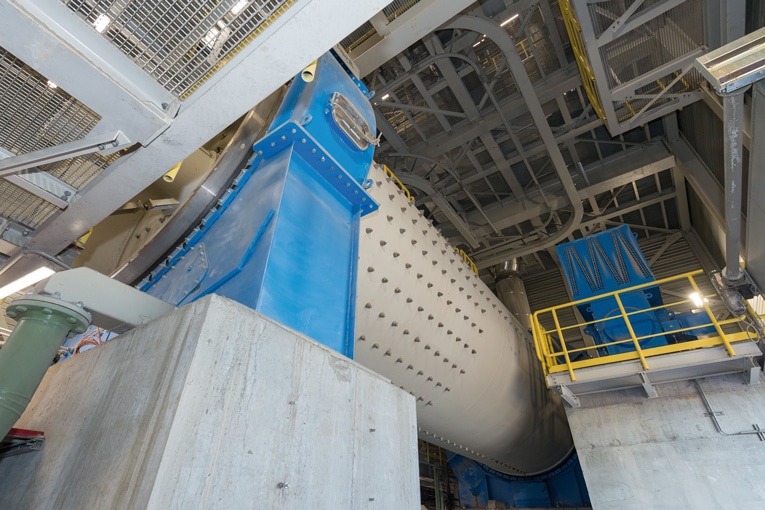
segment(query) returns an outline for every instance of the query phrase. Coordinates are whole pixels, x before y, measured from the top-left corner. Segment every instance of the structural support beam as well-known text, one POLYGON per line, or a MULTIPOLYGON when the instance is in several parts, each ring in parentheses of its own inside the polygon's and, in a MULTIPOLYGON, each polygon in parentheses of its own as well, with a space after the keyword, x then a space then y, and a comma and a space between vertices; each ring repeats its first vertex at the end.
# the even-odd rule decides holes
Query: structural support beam
MULTIPOLYGON (((421 0, 404 13, 385 25, 376 24, 375 29, 379 26, 383 33, 378 30, 378 36, 371 38, 370 44, 363 44, 350 55, 359 69, 362 77, 366 76, 378 67, 400 53, 412 44, 438 28, 473 3, 473 0, 421 0)), ((337 12, 345 12, 345 9, 337 12)))
POLYGON ((165 90, 123 54, 58 0, 13 0, 0 3, 0 45, 5 49, 100 115, 102 119, 96 129, 100 132, 121 131, 131 141, 146 144, 169 125, 179 106, 178 99, 165 90))
MULTIPOLYGON (((765 164, 765 143, 758 143, 750 150, 749 159, 749 173, 745 259, 747 271, 761 289, 765 288, 765 237, 762 229, 765 224, 765 175, 763 168, 765 164)), ((752 128, 752 134, 761 140, 765 137, 765 81, 761 80, 754 85, 752 91, 752 115, 753 119, 752 128)))
POLYGON ((343 0, 325 0, 321 2, 307 1, 290 9, 284 16, 291 16, 278 26, 274 25, 268 28, 227 65, 221 78, 192 95, 171 126, 149 146, 117 161, 89 188, 83 197, 41 228, 30 242, 28 247, 54 254, 65 249, 70 243, 159 178, 170 168, 182 160, 257 104, 344 37, 388 4, 387 0, 360 0, 350 4, 343 0), (312 33, 312 44, 295 44, 300 34, 312 33), (294 8, 295 14, 288 14, 294 8))
POLYGON ((428 195, 428 196, 444 214, 459 232, 470 246, 475 249, 479 247, 480 243, 471 231, 470 228, 448 202, 445 197, 436 191, 429 182, 425 179, 416 175, 402 172, 397 175, 405 184, 419 189, 428 195))
MULTIPOLYGON (((673 168, 675 164, 675 157, 660 145, 655 145, 651 150, 641 147, 637 150, 611 157, 601 163, 591 165, 584 169, 590 181, 590 185, 577 191, 579 198, 583 200, 639 179, 673 168)), ((500 206, 489 207, 484 210, 496 228, 502 229, 530 220, 547 212, 547 207, 541 203, 541 197, 535 194, 529 196, 531 205, 520 204, 513 200, 506 201, 500 206)), ((548 194, 549 205, 555 210, 568 206, 570 202, 562 192, 548 194)), ((485 226, 472 229, 477 236, 489 235, 491 230, 485 226)), ((478 223, 482 220, 476 215, 471 213, 467 220, 478 223)))
POLYGON ((52 147, 42 149, 28 153, 5 158, 0 161, 0 178, 23 170, 101 151, 114 150, 129 143, 122 133, 118 132, 99 135, 92 135, 84 139, 66 143, 52 147))
MULTIPOLYGON (((411 152, 418 153, 431 157, 438 157, 492 130, 500 128, 503 124, 503 119, 499 112, 492 111, 490 112, 482 112, 481 122, 475 123, 464 121, 454 126, 451 133, 444 133, 433 137, 426 143, 418 144, 411 147, 411 152)), ((581 86, 581 79, 575 66, 571 66, 558 73, 552 74, 543 82, 538 82, 533 85, 540 102, 545 103, 553 100, 565 92, 581 86)), ((526 101, 521 94, 501 104, 501 109, 513 118, 526 110, 526 101)))
POLYGON ((486 19, 469 16, 462 16, 449 24, 447 28, 470 30, 485 35, 495 43, 501 50, 515 81, 516 86, 527 104, 529 112, 544 144, 557 175, 571 204, 573 210, 568 222, 555 233, 537 241, 518 247, 508 254, 508 258, 515 258, 530 254, 554 245, 564 239, 578 227, 583 215, 583 208, 575 186, 556 141, 534 87, 526 71, 513 40, 500 25, 486 19))

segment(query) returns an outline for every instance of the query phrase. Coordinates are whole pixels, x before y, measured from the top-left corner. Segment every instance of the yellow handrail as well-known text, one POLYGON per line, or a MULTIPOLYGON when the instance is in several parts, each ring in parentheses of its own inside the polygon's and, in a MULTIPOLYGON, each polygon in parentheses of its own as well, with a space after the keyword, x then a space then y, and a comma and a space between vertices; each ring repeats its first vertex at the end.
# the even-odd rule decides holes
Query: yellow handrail
POLYGON ((465 251, 459 248, 455 248, 455 252, 462 257, 463 261, 467 263, 471 270, 478 276, 479 272, 477 266, 465 251))
MULTIPOLYGON (((532 331, 536 353, 545 374, 567 372, 572 381, 576 380, 576 370, 589 367, 624 361, 639 360, 644 370, 650 370, 650 357, 702 348, 724 347, 729 356, 736 356, 733 343, 757 339, 756 333, 749 331, 740 316, 724 320, 718 320, 708 302, 704 300, 699 312, 706 314, 707 322, 656 333, 638 335, 631 320, 636 316, 661 309, 684 307, 693 308, 691 298, 644 309, 627 311, 621 296, 643 289, 665 285, 671 282, 686 281, 689 291, 703 296, 696 279, 705 273, 699 270, 615 291, 539 310, 532 315, 532 331), (623 321, 629 336, 623 339, 580 347, 567 341, 566 334, 585 327, 604 324, 609 321, 623 321), (571 325, 561 325, 559 314, 565 310, 572 311, 576 306, 609 298, 615 303, 619 313, 603 319, 581 322, 571 325), (714 332, 703 337, 682 342, 647 348, 640 344, 650 339, 702 329, 714 328, 714 332), (617 345, 634 345, 634 351, 611 354, 602 354, 604 348, 617 345), (588 359, 577 359, 578 354, 587 352, 599 354, 588 359), (548 332, 542 324, 543 319, 549 321, 553 329, 548 332), (736 325, 738 331, 732 332, 725 328, 736 325)), ((581 337, 576 339, 581 345, 581 337)))
POLYGON ((560 0, 558 1, 565 27, 570 39, 571 45, 582 80, 583 85, 588 98, 594 110, 601 120, 605 121, 606 117, 600 99, 594 73, 591 67, 582 36, 581 28, 574 12, 570 4, 569 0, 560 0))
POLYGON ((403 183, 393 172, 387 165, 383 165, 383 170, 386 175, 388 175, 405 194, 407 196, 408 200, 413 201, 414 197, 408 189, 403 183))

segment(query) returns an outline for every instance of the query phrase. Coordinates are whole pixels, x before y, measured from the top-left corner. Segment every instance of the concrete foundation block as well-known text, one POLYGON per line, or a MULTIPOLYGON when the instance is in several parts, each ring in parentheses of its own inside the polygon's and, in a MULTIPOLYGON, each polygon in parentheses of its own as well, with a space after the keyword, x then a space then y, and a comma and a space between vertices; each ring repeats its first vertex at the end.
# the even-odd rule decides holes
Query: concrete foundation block
POLYGON ((756 434, 751 434, 756 426, 765 428, 765 385, 746 385, 740 374, 708 378, 698 381, 725 433, 747 432, 739 435, 728 435, 718 432, 705 405, 695 380, 657 385, 658 398, 647 399, 639 389, 583 396, 581 408, 566 410, 593 507, 597 509, 732 509, 765 507, 765 489, 761 482, 765 474, 765 442, 756 434))
POLYGON ((46 432, 43 451, 0 460, 0 508, 106 508, 419 509, 417 435, 414 398, 381 377, 317 343, 241 305, 217 296, 209 296, 92 350, 51 367, 33 401, 16 426, 46 432))

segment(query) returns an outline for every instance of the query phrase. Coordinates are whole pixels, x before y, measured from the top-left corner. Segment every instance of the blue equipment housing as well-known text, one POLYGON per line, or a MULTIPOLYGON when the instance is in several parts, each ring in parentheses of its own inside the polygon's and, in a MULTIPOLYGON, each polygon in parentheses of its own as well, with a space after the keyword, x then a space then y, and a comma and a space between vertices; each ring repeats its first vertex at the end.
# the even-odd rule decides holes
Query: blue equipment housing
POLYGON ((578 457, 575 453, 560 466, 546 474, 529 477, 521 477, 503 474, 484 465, 457 454, 449 453, 447 456, 449 465, 457 478, 460 503, 463 508, 487 508, 490 500, 501 501, 509 508, 526 508, 587 507, 591 504, 578 457))
MULTIPOLYGON (((654 276, 633 234, 627 226, 621 226, 571 242, 556 246, 564 277, 574 301, 593 298, 590 302, 576 306, 586 322, 600 321, 585 328, 585 332, 593 338, 596 344, 601 344, 632 339, 624 319, 603 320, 622 314, 614 297, 595 298, 600 295, 655 281, 654 276)), ((619 294, 626 313, 643 312, 630 315, 630 323, 637 337, 657 335, 640 341, 641 348, 645 349, 698 338, 699 335, 714 333, 714 327, 699 328, 681 333, 672 333, 677 330, 708 322, 705 314, 677 313, 664 309, 662 297, 658 286, 649 286, 631 292, 619 294)), ((632 342, 602 347, 606 354, 616 354, 636 350, 632 342)))
POLYGON ((348 356, 353 358, 356 273, 360 216, 378 208, 362 186, 372 162, 374 147, 375 119, 366 88, 346 70, 331 52, 319 58, 313 79, 308 81, 299 76, 295 78, 266 136, 254 144, 252 158, 218 204, 179 247, 138 286, 142 290, 178 306, 212 293, 216 293, 246 305, 348 356))

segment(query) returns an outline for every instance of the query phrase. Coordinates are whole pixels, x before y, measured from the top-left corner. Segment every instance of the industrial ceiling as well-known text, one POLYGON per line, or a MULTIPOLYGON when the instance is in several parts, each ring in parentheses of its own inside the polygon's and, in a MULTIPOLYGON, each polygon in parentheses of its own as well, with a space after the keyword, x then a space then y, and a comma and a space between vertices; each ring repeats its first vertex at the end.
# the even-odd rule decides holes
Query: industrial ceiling
MULTIPOLYGON (((450 241, 470 256, 488 282, 492 265, 518 258, 534 308, 566 300, 555 257, 554 244, 620 224, 631 226, 661 276, 684 269, 721 267, 724 234, 722 103, 693 65, 697 57, 764 25, 765 9, 760 3, 725 0, 413 0, 344 2, 340 0, 195 0, 181 3, 164 0, 10 0, 0 4, 0 153, 0 280, 0 286, 45 263, 55 268, 86 263, 113 275, 140 245, 129 241, 175 213, 173 207, 146 207, 151 199, 179 204, 211 174, 247 113, 318 56, 338 42, 353 60, 371 91, 381 139, 375 160, 389 167, 413 195, 417 204, 450 241), (175 188, 161 185, 161 177, 181 160, 184 177, 175 188), (120 230, 111 244, 98 228, 120 230), (91 242, 80 239, 95 226, 91 242)), ((761 255, 744 239, 742 255, 756 268, 761 255)), ((744 140, 745 197, 751 132, 746 124, 744 140)), ((759 217, 745 199, 746 232, 759 217)))

